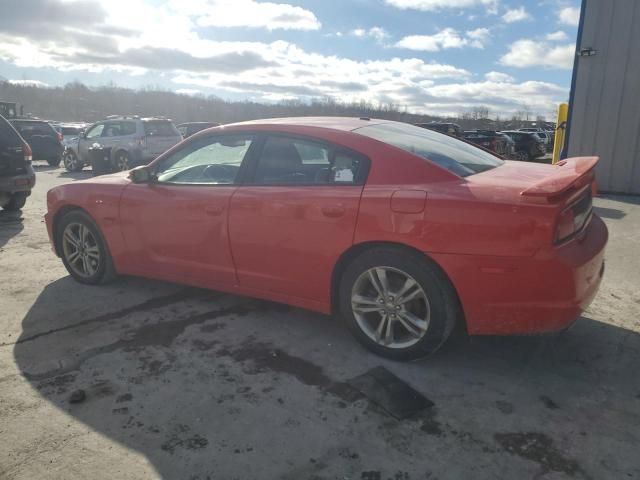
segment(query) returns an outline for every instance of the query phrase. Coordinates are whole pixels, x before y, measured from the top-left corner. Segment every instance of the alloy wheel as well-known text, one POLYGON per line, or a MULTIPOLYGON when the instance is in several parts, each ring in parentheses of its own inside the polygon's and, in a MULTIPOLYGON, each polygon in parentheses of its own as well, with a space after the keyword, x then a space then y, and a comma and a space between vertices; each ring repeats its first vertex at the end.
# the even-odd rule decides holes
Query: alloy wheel
POLYGON ((130 169, 128 155, 125 153, 118 153, 115 160, 115 165, 117 170, 120 171, 125 171, 130 169))
POLYGON ((367 336, 381 346, 393 349, 401 349, 410 347, 420 341, 425 335, 429 327, 431 312, 429 301, 425 292, 418 282, 410 275, 403 271, 395 268, 382 266, 372 268, 362 273, 354 284, 351 296, 351 305, 354 316, 359 327, 367 336))
POLYGON ((74 272, 83 277, 90 277, 96 274, 100 264, 101 255, 99 246, 94 235, 88 227, 81 223, 69 223, 64 230, 62 240, 63 253, 68 264, 72 268, 74 272))
POLYGON ((63 162, 64 164, 67 169, 72 171, 76 169, 77 167, 77 159, 75 155, 71 152, 66 152, 64 153, 63 162))

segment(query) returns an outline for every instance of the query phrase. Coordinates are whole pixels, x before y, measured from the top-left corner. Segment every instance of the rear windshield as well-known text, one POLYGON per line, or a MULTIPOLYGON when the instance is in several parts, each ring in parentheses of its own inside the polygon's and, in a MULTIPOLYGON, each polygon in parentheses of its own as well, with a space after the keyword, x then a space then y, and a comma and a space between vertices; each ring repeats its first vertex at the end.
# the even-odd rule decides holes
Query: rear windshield
POLYGON ((18 132, 24 136, 41 135, 50 136, 55 135, 55 131, 53 127, 49 124, 44 122, 15 122, 14 126, 18 132))
POLYGON ((390 123, 362 127, 353 131, 354 132, 389 144, 424 158, 462 177, 478 173, 500 166, 504 163, 501 159, 476 147, 452 137, 408 124, 390 123))
POLYGON ((173 124, 172 122, 159 120, 160 121, 148 121, 144 122, 145 135, 152 136, 164 137, 171 136, 180 136, 179 132, 173 124))
POLYGON ((0 117, 0 147, 14 146, 18 146, 22 145, 22 140, 16 131, 9 122, 4 119, 5 118, 0 117))

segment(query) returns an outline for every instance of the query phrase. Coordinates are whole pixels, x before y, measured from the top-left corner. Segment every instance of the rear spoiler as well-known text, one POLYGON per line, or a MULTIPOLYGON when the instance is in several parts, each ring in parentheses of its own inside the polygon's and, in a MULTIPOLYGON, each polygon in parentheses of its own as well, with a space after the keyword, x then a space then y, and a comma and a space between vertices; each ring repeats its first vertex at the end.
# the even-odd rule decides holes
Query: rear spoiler
POLYGON ((600 158, 593 156, 591 157, 576 157, 563 160, 554 165, 555 170, 550 175, 531 186, 521 192, 521 196, 542 197, 546 197, 559 196, 572 189, 581 187, 591 183, 595 177, 593 170, 600 158))

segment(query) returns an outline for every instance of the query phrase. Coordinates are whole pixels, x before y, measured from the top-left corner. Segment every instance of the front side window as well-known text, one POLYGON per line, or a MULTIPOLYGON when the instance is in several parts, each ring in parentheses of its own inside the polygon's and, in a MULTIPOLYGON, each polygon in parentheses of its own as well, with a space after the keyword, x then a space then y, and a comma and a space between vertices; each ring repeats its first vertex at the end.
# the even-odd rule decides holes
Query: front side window
POLYGON ((293 184, 304 185, 351 184, 358 183, 365 165, 365 160, 357 155, 328 145, 307 140, 282 136, 270 136, 265 143, 256 168, 254 183, 260 185, 289 185, 293 184))
POLYGON ((159 182, 165 183, 182 184, 232 184, 236 182, 241 165, 254 139, 250 136, 242 135, 227 135, 221 136, 201 138, 179 150, 158 164, 154 170, 159 182))
POLYGON ((136 123, 131 121, 122 121, 124 122, 120 122, 120 131, 121 135, 125 136, 132 135, 136 134, 136 123))
POLYGON ((358 128, 354 132, 383 142, 424 158, 446 169, 459 176, 464 177, 500 166, 504 163, 501 159, 481 149, 452 137, 408 124, 392 123, 384 123, 358 128))
POLYGON ((105 126, 104 124, 99 124, 91 128, 87 133, 86 138, 90 139, 93 138, 99 137, 101 136, 105 126))

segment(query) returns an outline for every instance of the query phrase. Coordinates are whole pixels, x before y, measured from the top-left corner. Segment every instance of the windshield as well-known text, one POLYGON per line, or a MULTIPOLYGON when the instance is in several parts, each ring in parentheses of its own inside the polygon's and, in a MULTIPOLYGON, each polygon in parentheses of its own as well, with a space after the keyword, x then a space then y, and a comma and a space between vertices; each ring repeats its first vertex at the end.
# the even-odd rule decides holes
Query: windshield
POLYGON ((500 166, 504 163, 501 159, 485 151, 457 139, 426 129, 407 124, 392 123, 367 126, 354 130, 354 132, 383 142, 394 146, 424 158, 462 177, 478 173, 500 166))

